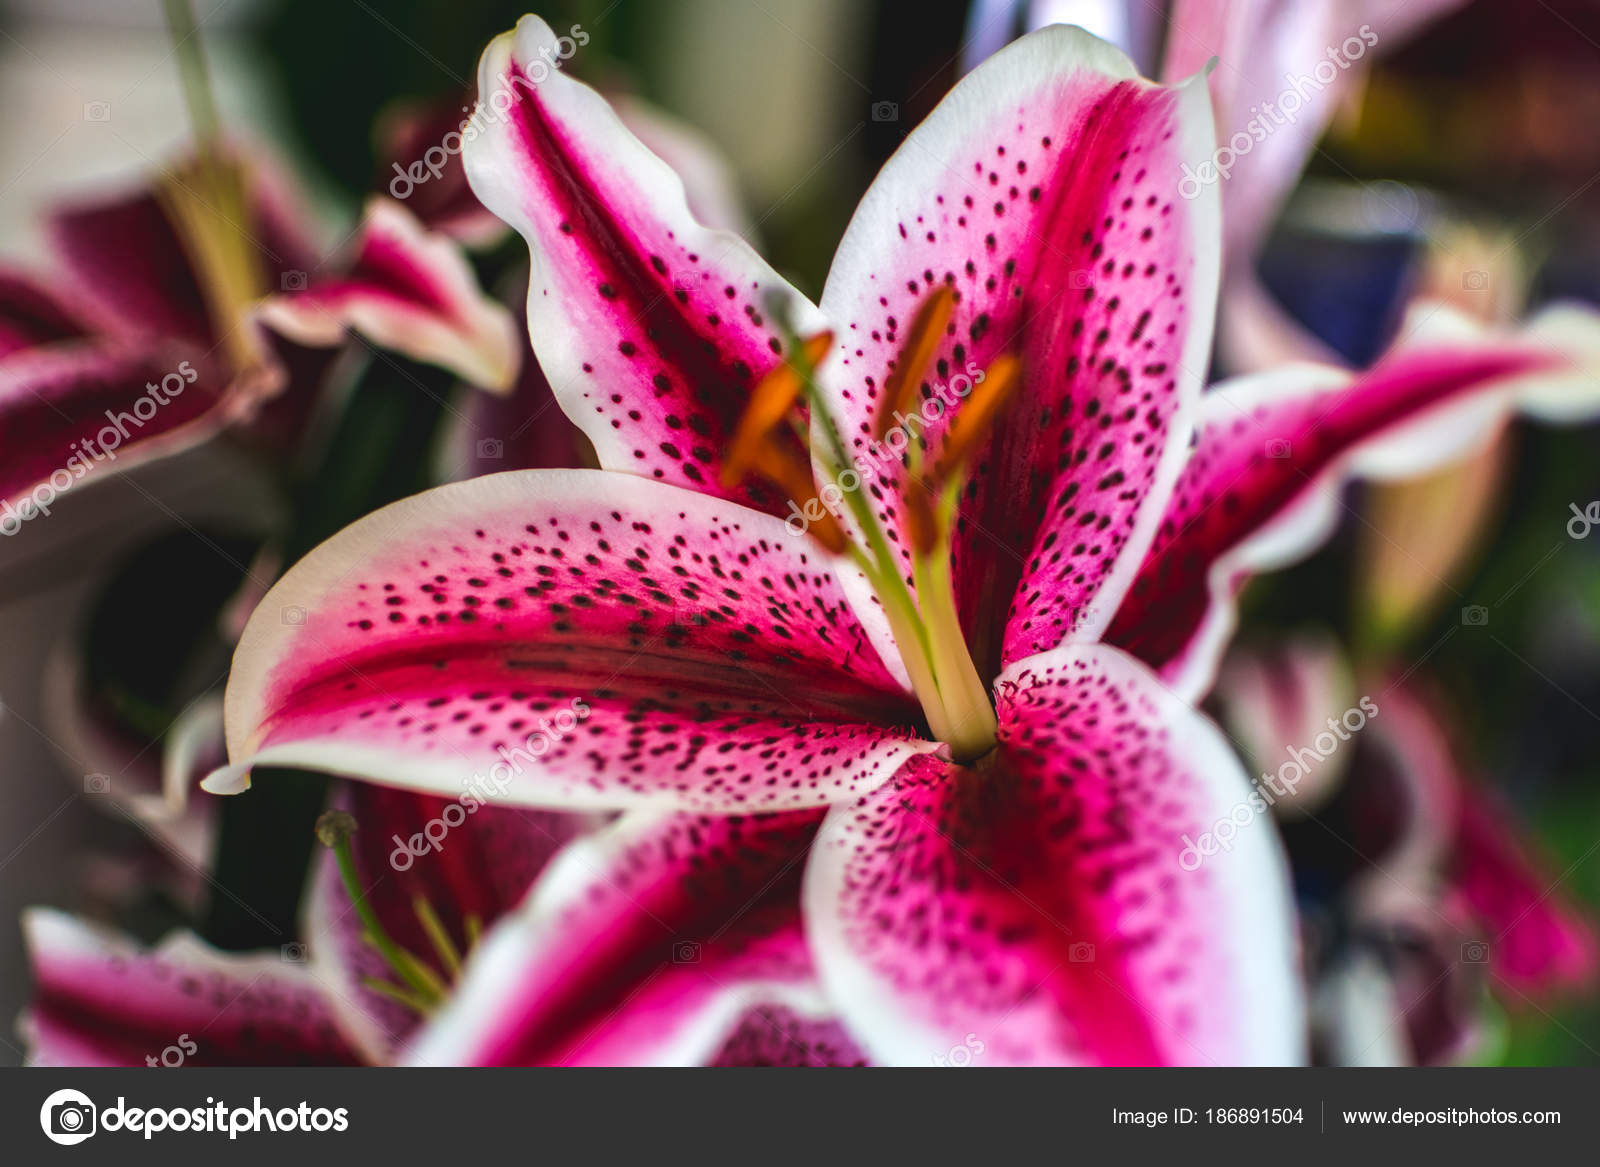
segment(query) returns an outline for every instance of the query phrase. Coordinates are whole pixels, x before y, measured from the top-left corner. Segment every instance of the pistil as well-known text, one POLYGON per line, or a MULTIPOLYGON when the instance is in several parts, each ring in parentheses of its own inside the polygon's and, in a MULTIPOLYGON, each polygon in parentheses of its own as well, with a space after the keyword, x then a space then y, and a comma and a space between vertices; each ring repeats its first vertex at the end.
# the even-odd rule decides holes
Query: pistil
MULTIPOLYGON (((349 838, 358 829, 355 818, 343 810, 332 810, 319 817, 315 828, 318 839, 333 851, 348 898, 363 925, 363 940, 382 957, 400 983, 364 976, 363 985, 426 1016, 441 1006, 462 971, 462 956, 433 907, 423 897, 414 897, 411 906, 443 969, 443 975, 395 941, 378 918, 360 884, 349 838)), ((481 926, 474 917, 466 921, 468 951, 475 945, 481 926)))

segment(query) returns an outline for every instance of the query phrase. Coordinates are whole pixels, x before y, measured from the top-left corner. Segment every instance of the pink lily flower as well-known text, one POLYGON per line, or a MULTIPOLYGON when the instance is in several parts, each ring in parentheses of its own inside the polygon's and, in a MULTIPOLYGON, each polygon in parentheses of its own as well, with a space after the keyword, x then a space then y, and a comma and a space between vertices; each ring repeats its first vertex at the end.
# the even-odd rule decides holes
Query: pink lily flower
POLYGON ((326 359, 260 331, 263 321, 304 345, 336 344, 350 327, 421 361, 438 361, 490 389, 509 389, 520 346, 510 314, 482 294, 452 243, 424 232, 402 209, 380 203, 370 209, 352 256, 326 277, 303 227, 311 219, 274 168, 252 155, 247 165, 225 165, 241 184, 236 214, 214 206, 199 163, 188 162, 153 186, 54 211, 48 221, 58 278, 48 283, 18 271, 0 274, 0 520, 11 536, 58 498, 152 459, 181 452, 230 427, 248 427, 260 440, 281 444, 300 431, 328 365, 326 359))
POLYGON ((550 856, 584 824, 578 817, 479 807, 440 852, 448 862, 392 867, 390 857, 398 845, 403 856, 413 833, 424 850, 438 835, 428 826, 452 805, 443 800, 366 786, 345 790, 343 802, 359 811, 365 827, 322 853, 309 890, 303 943, 286 943, 279 952, 241 954, 219 953, 188 933, 174 933, 152 950, 57 912, 35 909, 23 921, 37 992, 20 1026, 36 1065, 136 1065, 186 1035, 193 1043, 184 1064, 382 1064, 433 1011, 478 932, 518 899, 550 856), (359 906, 352 902, 339 868, 346 861, 363 892, 359 906))
MULTIPOLYGON (((1208 677, 1220 640, 1195 635, 1232 596, 1206 587, 1207 569, 1252 539, 1351 469, 1350 453, 1466 401, 1522 405, 1574 370, 1573 358, 1525 339, 1431 346, 1321 398, 1299 380, 1275 383, 1249 425, 1213 420, 1190 451, 1196 412, 1224 406, 1201 392, 1220 252, 1215 190, 1179 197, 1181 162, 1211 153, 1211 115, 1202 78, 1172 88, 1143 81, 1124 56, 1079 30, 1055 27, 1017 41, 966 78, 882 170, 841 242, 820 306, 811 306, 740 240, 697 223, 676 180, 592 90, 557 72, 534 84, 530 65, 555 50, 552 31, 532 16, 486 50, 479 85, 518 93, 511 116, 465 154, 473 190, 530 242, 529 331, 558 403, 591 440, 602 469, 489 474, 399 502, 351 526, 290 570, 245 628, 225 700, 230 766, 206 780, 219 793, 245 790, 252 766, 300 766, 448 796, 486 773, 504 805, 629 813, 580 847, 595 853, 587 882, 557 862, 483 946, 451 1004, 459 1023, 414 1047, 431 1060, 581 1060, 585 986, 660 966, 666 940, 695 936, 712 985, 665 983, 650 1012, 679 1035, 756 1000, 839 1025, 873 1062, 1108 1063, 1283 1063, 1303 1058, 1304 1033, 1286 874, 1272 833, 1258 832, 1202 873, 1180 870, 1181 837, 1223 817, 1250 789, 1219 732, 1150 668, 1208 677), (576 700, 588 716, 534 751, 528 733, 576 700), (1281 433, 1302 463, 1261 453, 1281 433)), ((604 1047, 614 1059, 701 1055, 708 1041, 604 1047)))
MULTIPOLYGON (((550 881, 583 876, 588 844, 560 848, 590 824, 581 816, 496 808, 359 784, 344 789, 339 800, 363 825, 321 854, 308 896, 303 944, 285 944, 279 953, 219 953, 188 933, 173 933, 153 950, 60 913, 36 908, 23 924, 38 991, 20 1026, 34 1065, 389 1064, 408 1049, 411 1062, 428 1064, 431 1050, 461 1043, 453 1029, 469 1024, 471 1012, 445 1005, 481 934, 518 901, 559 851, 565 875, 550 872, 550 881)), ((858 1065, 861 1055, 834 1021, 804 1016, 758 996, 721 996, 714 1009, 690 981, 710 985, 705 969, 722 967, 708 944, 704 964, 680 942, 675 965, 687 975, 643 978, 642 982, 570 980, 562 1014, 571 1028, 548 1038, 567 1046, 573 1060, 695 1061, 726 1065, 858 1065), (686 993, 703 999, 698 1010, 681 998, 686 993)), ((720 946, 727 955, 760 935, 737 959, 803 975, 805 952, 797 931, 767 934, 771 909, 756 912, 720 946)), ((815 823, 790 820, 789 835, 815 823)), ((636 888, 612 898, 629 905, 636 888)), ((733 819, 704 824, 724 831, 733 819)), ((797 1007, 818 1006, 795 993, 797 1007)), ((608 968, 605 956, 585 968, 608 968)), ((585 966, 580 944, 571 958, 585 966)))

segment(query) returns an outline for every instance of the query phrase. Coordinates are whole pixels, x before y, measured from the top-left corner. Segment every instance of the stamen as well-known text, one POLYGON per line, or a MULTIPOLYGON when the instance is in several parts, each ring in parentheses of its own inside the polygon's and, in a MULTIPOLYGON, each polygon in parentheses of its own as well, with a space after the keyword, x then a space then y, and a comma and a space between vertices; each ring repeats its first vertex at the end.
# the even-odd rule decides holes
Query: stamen
POLYGON ((349 837, 358 829, 355 818, 343 810, 331 810, 318 817, 314 831, 320 842, 334 851, 342 881, 352 905, 364 927, 363 939, 380 954, 406 985, 388 994, 399 1000, 403 994, 421 1004, 420 1012, 428 1012, 442 1002, 448 992, 448 986, 433 970, 424 965, 392 939, 377 918, 358 879, 349 837))
MULTIPOLYGON (((933 738, 949 744, 960 761, 981 757, 995 745, 997 724, 990 696, 977 676, 957 619, 951 583, 949 532, 960 490, 938 480, 920 482, 920 447, 911 455, 910 490, 902 498, 909 521, 915 596, 908 587, 900 550, 890 543, 870 498, 858 490, 840 492, 863 544, 847 539, 844 532, 812 520, 811 531, 830 545, 836 538, 869 582, 880 603, 933 738)), ((908 402, 947 328, 955 293, 942 287, 919 309, 909 331, 907 346, 886 386, 879 419, 908 402)), ((823 447, 813 453, 820 474, 835 480, 853 461, 816 383, 806 347, 787 329, 791 365, 810 408, 811 434, 823 447)), ((795 454, 775 445, 758 449, 760 473, 789 489, 795 500, 816 498, 810 470, 795 454)), ((1003 397, 1013 370, 997 361, 999 395, 1003 397)), ((784 304, 768 305, 773 317, 783 326, 784 304)), ((827 516, 825 506, 812 510, 827 516)))
POLYGON ((240 165, 212 147, 204 147, 200 158, 190 164, 172 169, 157 185, 158 199, 199 279, 208 318, 229 357, 234 374, 254 373, 266 360, 261 337, 247 317, 249 307, 267 291, 245 222, 249 212, 244 195, 244 178, 240 165))
POLYGON ((936 512, 936 501, 933 484, 927 480, 913 479, 908 485, 902 500, 907 523, 908 533, 913 550, 919 556, 929 554, 939 542, 939 521, 936 512))
POLYGON ((431 906, 423 897, 413 897, 414 912, 443 964, 445 971, 453 980, 459 976, 461 969, 461 958, 446 930, 431 906))
MULTIPOLYGON (((755 387, 726 454, 721 476, 722 485, 730 488, 743 478, 756 463, 768 444, 772 433, 791 412, 804 390, 804 379, 794 363, 786 360, 769 372, 755 387)), ((814 368, 823 358, 833 343, 833 332, 825 331, 804 340, 802 347, 807 368, 814 368)))
POLYGON ((874 438, 881 440, 889 428, 894 415, 909 408, 922 380, 923 375, 944 337, 955 302, 955 294, 951 285, 940 285, 920 306, 908 331, 906 341, 892 372, 885 382, 883 399, 876 420, 874 438))
POLYGON ((756 473, 777 485, 792 501, 807 521, 809 533, 834 554, 844 553, 850 543, 837 519, 819 499, 810 464, 801 454, 773 439, 769 436, 755 454, 753 468, 756 473))
POLYGON ((986 368, 982 382, 977 384, 969 397, 954 414, 946 433, 943 447, 939 452, 929 475, 933 482, 943 484, 985 440, 1020 382, 1020 361, 1012 354, 1001 354, 986 368))

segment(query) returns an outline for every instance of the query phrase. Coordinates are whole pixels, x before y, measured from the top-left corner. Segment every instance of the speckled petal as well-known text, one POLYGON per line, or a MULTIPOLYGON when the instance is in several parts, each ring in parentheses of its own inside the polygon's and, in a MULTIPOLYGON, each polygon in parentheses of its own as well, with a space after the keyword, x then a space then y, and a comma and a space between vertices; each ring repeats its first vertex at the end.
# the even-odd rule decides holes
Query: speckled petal
POLYGON ((867 1064, 865 1056, 840 1022, 832 1018, 812 1018, 783 1006, 771 1005, 751 1009, 731 1032, 721 1048, 710 1061, 710 1065, 722 1067, 781 1067, 786 1068, 859 1067, 867 1064))
POLYGON ((1281 567, 1306 555, 1328 537, 1339 514, 1339 488, 1352 475, 1397 479, 1428 472, 1479 447, 1514 409, 1556 422, 1592 416, 1600 406, 1594 372, 1600 364, 1600 324, 1589 310, 1561 307, 1536 318, 1521 334, 1505 337, 1477 334, 1425 339, 1396 351, 1359 377, 1319 366, 1293 366, 1217 385, 1203 398, 1197 443, 1134 583, 1105 638, 1151 664, 1168 682, 1193 699, 1209 689, 1222 647, 1233 629, 1233 597, 1249 573, 1281 567))
POLYGON ((520 910, 486 939, 457 998, 420 1038, 409 1059, 412 1064, 700 1065, 722 1054, 761 1009, 776 1007, 805 1022, 806 1034, 830 1017, 815 984, 799 918, 798 889, 807 850, 821 813, 706 817, 651 810, 626 815, 606 831, 580 839, 557 857, 520 910))
POLYGON ((682 179, 635 137, 598 93, 569 77, 559 63, 571 54, 571 38, 559 37, 535 16, 490 43, 480 63, 479 92, 484 96, 483 129, 464 148, 468 178, 481 201, 525 236, 533 260, 527 312, 534 349, 563 407, 594 443, 601 465, 736 499, 779 515, 787 511, 779 494, 754 481, 725 489, 717 481, 723 456, 753 384, 779 360, 781 333, 767 314, 773 294, 791 305, 794 326, 806 334, 821 327, 814 309, 735 235, 704 227, 688 209, 682 179))
POLYGON ((1216 728, 1167 691, 1135 660, 1105 646, 1075 646, 1018 662, 999 679, 1000 747, 988 762, 964 770, 930 758, 913 759, 891 781, 852 805, 832 808, 814 846, 803 899, 808 933, 828 997, 874 1062, 893 1064, 1281 1064, 1303 1059, 1304 1031, 1287 869, 1265 808, 1256 816, 1246 778, 1216 728), (1209 832, 1234 815, 1229 848, 1204 855, 1209 832))
MULTIPOLYGON (((846 232, 824 291, 822 309, 839 333, 841 354, 824 369, 831 408, 853 457, 888 481, 905 478, 899 454, 908 435, 939 449, 976 376, 1002 352, 1020 356, 1024 381, 992 438, 976 455, 955 545, 957 599, 983 674, 1003 663, 1100 630, 1143 551, 1188 441, 1189 410, 1203 382, 1216 297, 1218 230, 1215 190, 1200 186, 1192 199, 1180 195, 1181 163, 1210 155, 1211 119, 1202 77, 1176 89, 1145 82, 1122 53, 1077 28, 1056 25, 1020 39, 967 76, 898 150, 871 187, 846 232), (920 303, 942 283, 959 297, 944 339, 920 386, 917 410, 890 410, 882 393, 920 303)), ((873 484, 880 517, 906 544, 896 492, 873 484)))
POLYGON ((515 380, 522 346, 511 313, 483 293, 463 255, 448 237, 429 233, 400 203, 374 198, 367 209, 349 264, 329 278, 310 281, 303 288, 290 288, 261 302, 256 311, 266 324, 300 344, 319 346, 339 344, 352 329, 376 344, 421 361, 448 368, 476 385, 498 392, 508 392, 515 380))
POLYGON ((50 909, 32 909, 23 916, 23 931, 36 990, 19 1028, 28 1044, 30 1064, 50 1066, 146 1066, 165 1062, 196 1066, 241 1065, 345 1065, 360 1061, 332 1024, 326 991, 302 964, 279 953, 233 954, 218 952, 188 934, 173 934, 155 949, 143 949, 124 938, 50 909))
POLYGON ((647 802, 728 811, 818 806, 882 781, 906 755, 938 747, 915 736, 916 708, 885 669, 818 547, 786 534, 782 521, 725 501, 607 471, 523 471, 470 479, 393 504, 349 527, 298 564, 264 599, 244 632, 226 694, 231 771, 207 780, 214 790, 252 764, 304 766, 454 797, 473 787, 493 802, 573 809, 614 809, 647 802))

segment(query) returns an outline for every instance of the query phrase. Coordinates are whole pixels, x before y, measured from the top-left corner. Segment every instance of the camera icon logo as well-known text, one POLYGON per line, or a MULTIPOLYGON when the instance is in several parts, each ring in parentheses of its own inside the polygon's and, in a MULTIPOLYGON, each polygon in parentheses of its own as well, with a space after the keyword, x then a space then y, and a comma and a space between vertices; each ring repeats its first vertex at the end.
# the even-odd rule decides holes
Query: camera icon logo
POLYGON ((476 454, 478 458, 490 460, 498 460, 504 457, 504 444, 502 440, 497 438, 483 438, 476 443, 476 454))
POLYGON ((679 964, 698 963, 701 958, 701 944, 693 941, 676 941, 672 949, 672 958, 674 962, 679 964))
POLYGON ((1069 286, 1075 290, 1085 290, 1092 286, 1093 271, 1085 269, 1075 269, 1069 273, 1069 286))
POLYGON ((1068 952, 1068 958, 1070 963, 1092 963, 1095 959, 1095 945, 1087 942, 1080 942, 1070 945, 1068 952))
POLYGON ((308 281, 307 272, 296 270, 286 270, 281 275, 280 280, 281 290, 285 292, 297 292, 304 291, 307 287, 308 281))
POLYGON ((1270 439, 1265 444, 1265 454, 1268 458, 1281 460, 1290 458, 1292 454, 1291 444, 1285 439, 1270 439))
POLYGON ((1461 945, 1461 962, 1471 964, 1485 964, 1489 958, 1489 945, 1482 941, 1467 941, 1461 945))
POLYGON ((281 621, 284 625, 293 626, 300 626, 306 623, 307 615, 306 611, 302 606, 292 605, 281 608, 281 621))
POLYGON ((302 943, 296 942, 290 942, 281 946, 280 954, 281 960, 287 963, 305 963, 308 955, 306 946, 302 943))
POLYGON ((899 113, 897 103, 885 101, 878 101, 871 105, 870 115, 872 121, 881 123, 890 122, 895 122, 899 120, 899 113))
POLYGON ((54 1091, 45 1099, 40 1112, 41 1127, 47 1138, 60 1145, 75 1145, 95 1135, 97 1127, 97 1107, 85 1094, 70 1088, 54 1091))
POLYGON ((85 104, 83 108, 83 120, 89 122, 108 122, 111 118, 111 107, 109 103, 102 101, 92 101, 85 104))
POLYGON ((1469 291, 1478 291, 1487 290, 1489 283, 1489 274, 1484 271, 1473 270, 1463 273, 1463 289, 1469 291))
POLYGON ((108 793, 110 788, 110 779, 109 775, 99 772, 85 774, 84 781, 84 793, 92 795, 102 795, 108 793))
POLYGON ((1461 608, 1461 621, 1464 626, 1486 626, 1489 621, 1489 610, 1484 605, 1471 605, 1461 608))

